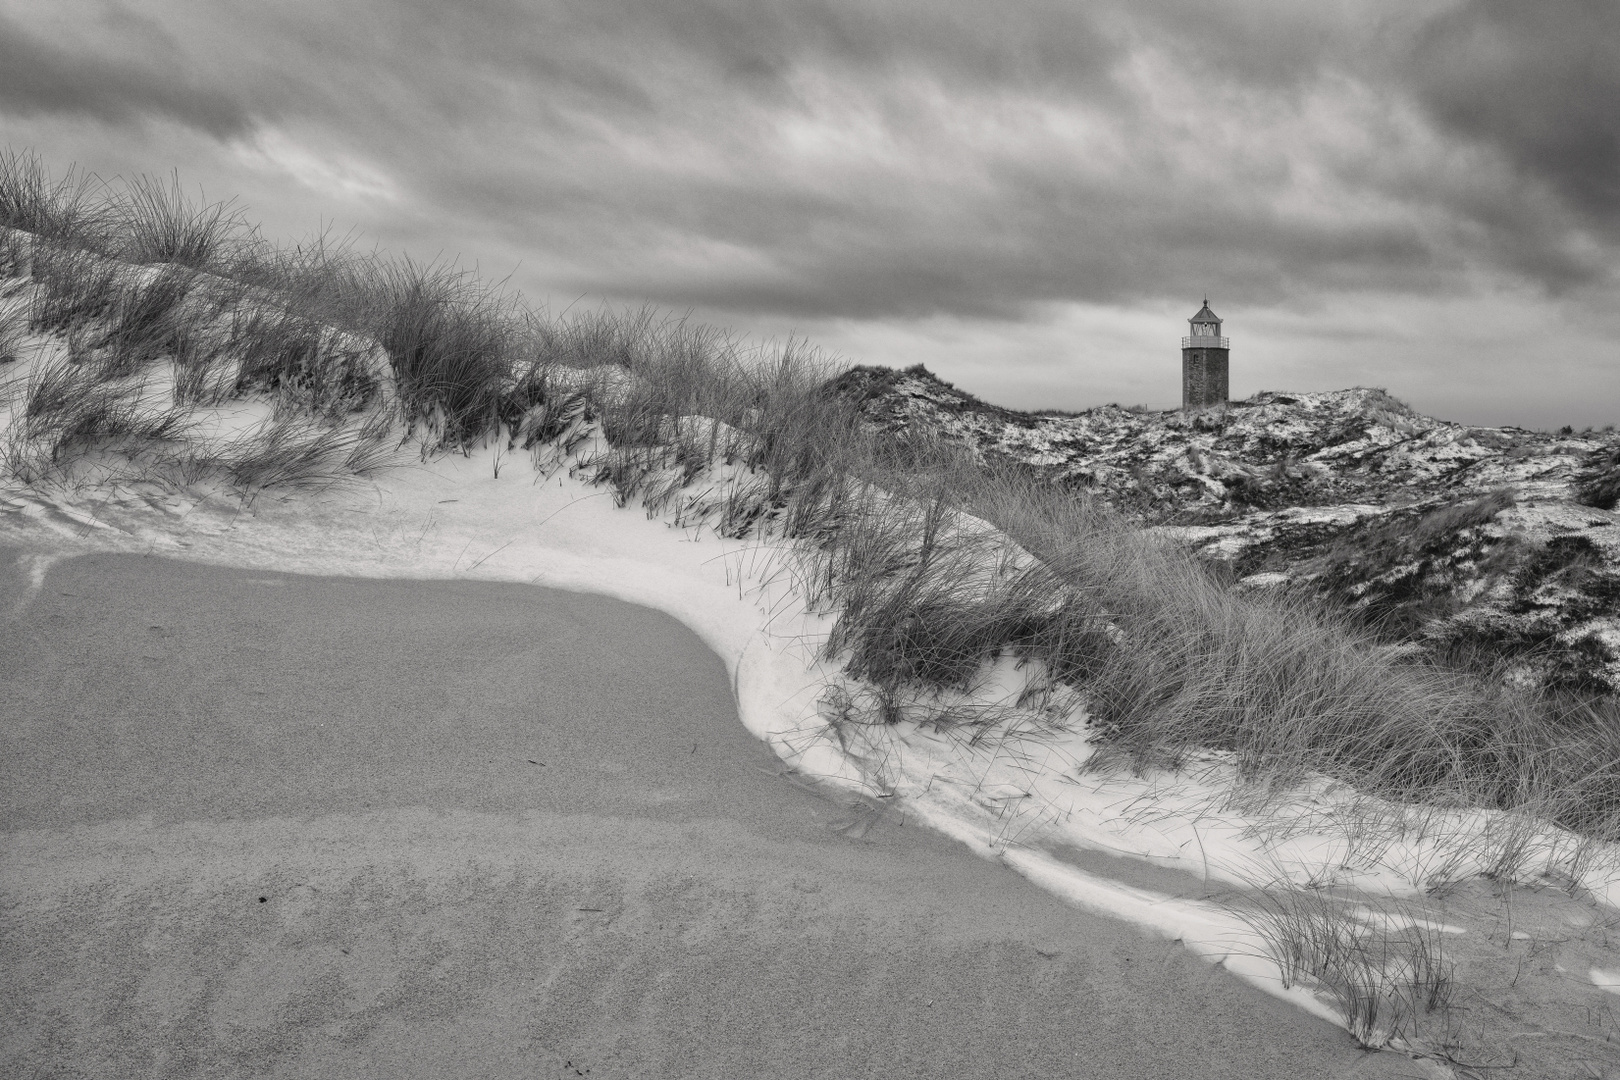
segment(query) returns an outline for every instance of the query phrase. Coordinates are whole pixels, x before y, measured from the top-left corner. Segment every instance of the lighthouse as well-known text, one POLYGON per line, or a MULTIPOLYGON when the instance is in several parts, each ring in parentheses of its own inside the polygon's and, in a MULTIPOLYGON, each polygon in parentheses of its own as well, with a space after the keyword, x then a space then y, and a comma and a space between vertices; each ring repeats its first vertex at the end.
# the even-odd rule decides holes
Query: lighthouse
POLYGON ((1198 410, 1224 406, 1228 403, 1229 339, 1221 335, 1222 321, 1210 308, 1206 297, 1202 307, 1189 321, 1189 335, 1182 339, 1183 410, 1198 410))

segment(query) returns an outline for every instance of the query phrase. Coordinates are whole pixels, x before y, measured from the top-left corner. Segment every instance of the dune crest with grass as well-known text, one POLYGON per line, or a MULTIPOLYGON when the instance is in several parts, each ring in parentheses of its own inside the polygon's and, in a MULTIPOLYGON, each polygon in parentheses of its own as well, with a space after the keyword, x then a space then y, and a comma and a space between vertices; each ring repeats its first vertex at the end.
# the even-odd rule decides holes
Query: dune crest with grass
POLYGON ((1102 406, 1077 413, 1022 413, 989 405, 917 367, 903 371, 864 367, 841 374, 836 385, 882 431, 932 432, 990 459, 1106 503, 1129 519, 1187 544, 1240 589, 1286 590, 1349 611, 1392 647, 1423 650, 1443 663, 1471 667, 1489 678, 1536 684, 1577 701, 1611 697, 1620 687, 1620 434, 1613 428, 1549 432, 1451 423, 1423 415, 1381 390, 1362 388, 1326 393, 1260 393, 1222 409, 1193 413, 1102 406))

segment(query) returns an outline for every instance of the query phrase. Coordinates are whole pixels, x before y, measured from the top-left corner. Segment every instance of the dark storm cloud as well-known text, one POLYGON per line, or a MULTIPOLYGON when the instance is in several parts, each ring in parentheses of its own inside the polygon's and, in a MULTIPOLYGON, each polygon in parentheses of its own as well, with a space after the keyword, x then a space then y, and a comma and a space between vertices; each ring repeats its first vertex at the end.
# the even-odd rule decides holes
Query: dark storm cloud
MULTIPOLYGON (((610 3, 544 8, 486 0, 473 9, 416 8, 446 63, 468 61, 451 82, 477 77, 527 94, 549 119, 557 151, 579 166, 600 150, 599 141, 659 129, 730 167, 724 176, 692 175, 664 162, 641 160, 627 171, 530 173, 460 191, 484 199, 487 216, 531 220, 535 238, 574 249, 611 230, 610 249, 648 241, 644 257, 609 261, 568 285, 606 294, 799 315, 910 316, 942 311, 1013 316, 1041 301, 1116 302, 1214 287, 1243 302, 1272 302, 1315 289, 1443 289, 1470 260, 1558 288, 1606 274, 1611 253, 1571 250, 1571 222, 1537 193, 1467 167, 1447 170, 1380 127, 1364 154, 1320 157, 1308 122, 1269 131, 1265 111, 1305 110, 1309 95, 1368 89, 1398 108, 1388 73, 1399 65, 1414 17, 1282 3, 1023 4, 916 7, 822 2, 777 6, 689 0, 660 4, 610 3), (819 73, 861 99, 883 138, 936 170, 799 171, 770 156, 772 129, 812 113, 801 82, 806 70, 819 73), (1121 160, 1108 176, 1082 176, 1050 146, 1029 145, 1024 156, 964 142, 953 121, 1001 97, 1100 115, 1114 126, 1121 160), (1253 126, 1252 162, 1203 174, 1165 161, 1161 141, 1184 119, 1189 126, 1253 126), (1157 116, 1121 70, 1146 50, 1156 50, 1210 94, 1184 118, 1157 116), (1388 203, 1382 215, 1290 214, 1281 209, 1295 173, 1313 169, 1348 202, 1364 198, 1388 203), (649 250, 653 239, 748 253, 738 264, 667 262, 649 250), (905 79, 931 82, 942 101, 905 93, 905 79)), ((1445 18, 1423 40, 1445 39, 1445 18)))
POLYGON ((223 138, 241 132, 249 126, 247 109, 227 94, 191 83, 174 64, 162 64, 162 55, 133 59, 114 59, 89 51, 66 49, 27 31, 24 27, 0 13, 0 111, 24 115, 41 113, 82 116, 113 124, 129 124, 155 114, 223 138))
POLYGON ((1405 75, 1417 98, 1445 131, 1466 143, 1490 149, 1508 162, 1518 183, 1458 192, 1449 209, 1481 227, 1496 260, 1554 291, 1613 279, 1615 246, 1620 243, 1620 5, 1610 0, 1544 0, 1531 6, 1504 0, 1470 0, 1426 26, 1406 60, 1405 75))
POLYGON ((1594 226, 1620 238, 1620 5, 1613 0, 1473 0, 1437 19, 1426 30, 1411 57, 1411 78, 1425 104, 1453 130, 1501 149, 1523 173, 1545 181, 1594 226))
POLYGON ((1122 9, 1059 3, 1003 7, 822 2, 774 6, 694 0, 549 6, 482 0, 469 6, 413 5, 390 25, 391 49, 414 56, 436 114, 465 122, 454 101, 486 101, 489 86, 530 103, 532 123, 546 127, 550 153, 527 169, 466 181, 453 173, 416 176, 439 199, 473 200, 485 218, 526 222, 535 240, 569 249, 649 247, 640 258, 613 259, 567 285, 606 294, 803 315, 918 315, 940 310, 1014 316, 1032 303, 1054 300, 1110 301, 1226 283, 1229 296, 1274 298, 1303 282, 1432 282, 1433 255, 1410 222, 1288 222, 1267 207, 1264 190, 1218 191, 1158 167, 1151 142, 1162 133, 1150 124, 1131 130, 1142 107, 1117 72, 1147 42, 1174 54, 1179 65, 1223 86, 1241 75, 1267 87, 1307 82, 1328 54, 1343 59, 1353 33, 1288 5, 1250 7, 1236 20, 1211 17, 1205 5, 1170 2, 1122 9), (1126 163, 1111 176, 1082 178, 1047 145, 992 153, 962 138, 957 122, 1006 97, 1052 108, 1099 112, 1123 134, 1126 163), (848 91, 897 155, 929 163, 923 175, 901 166, 851 172, 775 160, 770 147, 778 130, 815 112, 802 84, 807 70, 848 91), (723 165, 721 177, 652 157, 630 165, 603 154, 603 143, 654 133, 723 165), (737 267, 663 260, 649 249, 655 243, 747 253, 737 267))
POLYGON ((401 208, 382 225, 391 239, 434 228, 433 242, 550 261, 560 290, 798 317, 913 317, 939 312, 1014 317, 1045 301, 1125 304, 1204 291, 1247 303, 1284 303, 1334 290, 1460 291, 1478 270, 1561 288, 1600 280, 1615 268, 1617 179, 1614 0, 1562 0, 1529 8, 1506 0, 1471 0, 1432 19, 1412 0, 1349 0, 1331 5, 1282 0, 1018 0, 921 4, 899 0, 457 0, 254 3, 218 0, 206 7, 143 5, 144 19, 71 49, 35 23, 0 22, 0 113, 71 113, 123 124, 158 115, 195 127, 321 191, 393 191, 401 208), (343 187, 347 160, 364 183, 343 187))
POLYGON ((1413 228, 1403 225, 1290 224, 1277 221, 1264 205, 1236 207, 1213 202, 1166 210, 1176 193, 1149 187, 1134 192, 1121 186, 1086 190, 1064 175, 1028 173, 996 177, 994 201, 970 201, 935 211, 893 200, 794 199, 736 189, 696 197, 687 189, 685 210, 671 202, 654 215, 660 220, 681 220, 689 231, 746 250, 770 253, 774 274, 665 275, 659 266, 620 268, 613 278, 581 282, 595 291, 624 298, 656 294, 667 303, 775 312, 796 316, 919 317, 940 313, 1015 319, 1033 304, 1081 299, 1093 303, 1126 303, 1143 296, 1192 295, 1219 285, 1229 302, 1262 303, 1287 297, 1305 280, 1327 287, 1363 286, 1372 266, 1386 287, 1431 290, 1440 284, 1435 255, 1413 228))

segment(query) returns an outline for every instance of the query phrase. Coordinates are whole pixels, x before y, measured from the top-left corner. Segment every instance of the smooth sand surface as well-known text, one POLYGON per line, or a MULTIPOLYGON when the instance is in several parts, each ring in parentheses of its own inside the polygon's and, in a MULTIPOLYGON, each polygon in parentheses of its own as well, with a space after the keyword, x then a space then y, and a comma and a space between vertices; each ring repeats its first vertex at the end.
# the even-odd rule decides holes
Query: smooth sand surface
POLYGON ((1421 1063, 1355 1050, 1348 1036, 1131 927, 1069 908, 1004 869, 889 812, 840 803, 797 782, 739 723, 722 664, 668 616, 615 601, 507 584, 307 578, 128 556, 88 556, 56 563, 31 599, 16 550, 0 554, 0 1076, 21 1077, 1106 1077, 1110 1078, 1424 1076, 1421 1063))

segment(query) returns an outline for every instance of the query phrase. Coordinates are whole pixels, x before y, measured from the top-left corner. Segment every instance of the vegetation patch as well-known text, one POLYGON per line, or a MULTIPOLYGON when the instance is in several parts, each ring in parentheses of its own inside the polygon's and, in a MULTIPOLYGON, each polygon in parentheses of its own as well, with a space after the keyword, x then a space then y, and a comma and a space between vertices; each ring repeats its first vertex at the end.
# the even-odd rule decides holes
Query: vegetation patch
POLYGON ((1604 510, 1613 510, 1620 505, 1620 448, 1606 446, 1594 450, 1589 456, 1578 477, 1578 499, 1582 504, 1604 510))

